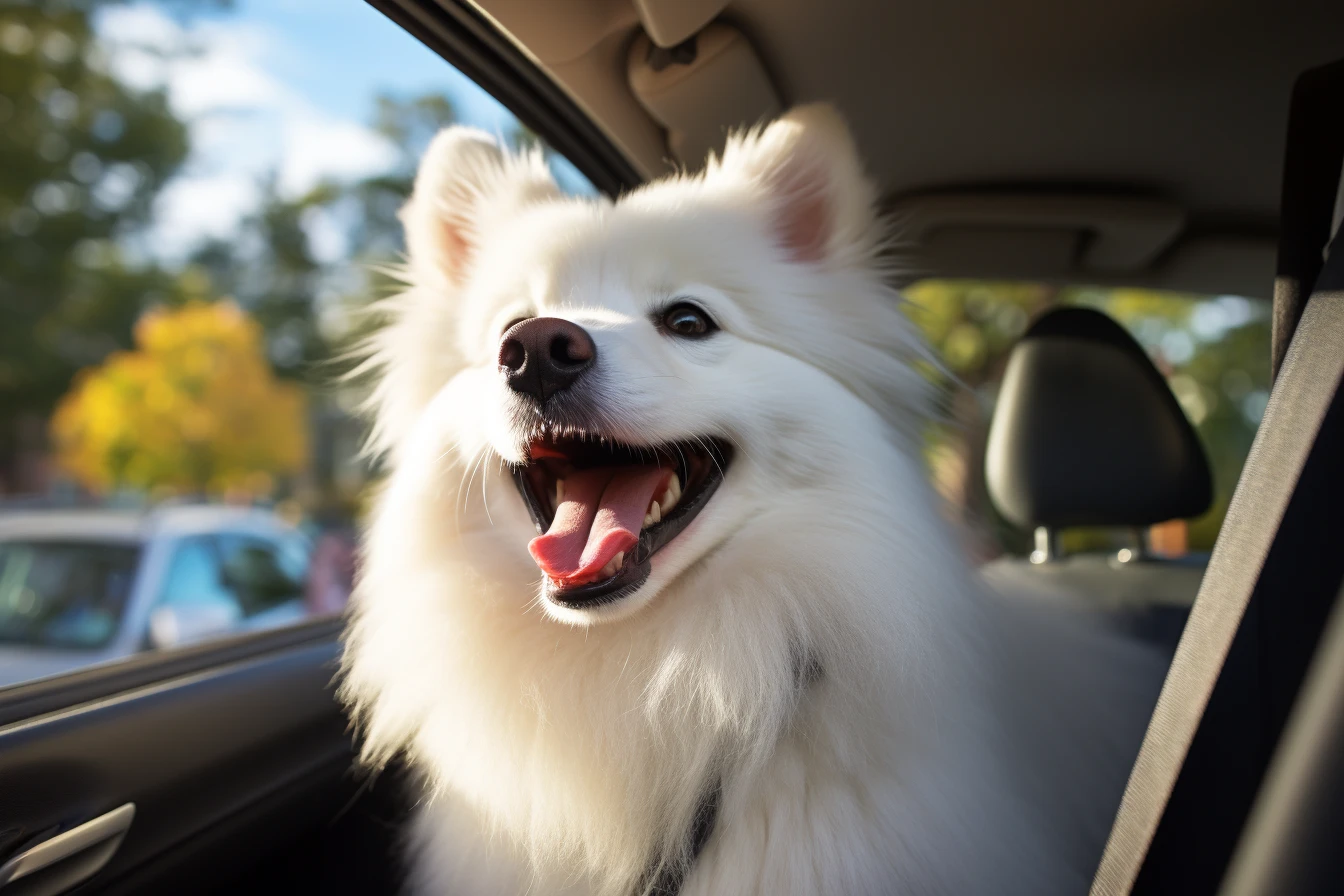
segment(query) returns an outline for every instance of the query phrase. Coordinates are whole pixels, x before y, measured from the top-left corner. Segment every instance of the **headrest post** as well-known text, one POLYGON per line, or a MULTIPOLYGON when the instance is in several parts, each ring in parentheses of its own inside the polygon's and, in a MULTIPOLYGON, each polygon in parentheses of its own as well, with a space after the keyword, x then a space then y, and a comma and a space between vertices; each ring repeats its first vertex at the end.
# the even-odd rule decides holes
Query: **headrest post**
POLYGON ((1060 551, 1057 533, 1045 526, 1041 526, 1034 529, 1034 549, 1030 555, 1030 561, 1034 564, 1041 564, 1056 561, 1060 556, 1060 551))
POLYGON ((1141 527, 1130 527, 1131 545, 1120 549, 1114 558, 1117 562, 1123 564, 1138 562, 1149 559, 1150 552, 1146 529, 1141 527))

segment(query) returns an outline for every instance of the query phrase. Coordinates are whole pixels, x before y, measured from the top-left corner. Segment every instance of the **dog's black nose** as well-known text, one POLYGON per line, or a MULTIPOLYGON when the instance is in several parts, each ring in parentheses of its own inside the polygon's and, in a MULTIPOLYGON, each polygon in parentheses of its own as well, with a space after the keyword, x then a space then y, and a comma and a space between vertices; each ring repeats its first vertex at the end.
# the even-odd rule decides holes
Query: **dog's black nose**
POLYGON ((502 338, 498 359, 499 366, 510 388, 516 392, 529 395, 542 404, 552 395, 569 387, 594 363, 597 349, 588 333, 576 324, 560 318, 540 317, 519 322, 506 331, 502 338))

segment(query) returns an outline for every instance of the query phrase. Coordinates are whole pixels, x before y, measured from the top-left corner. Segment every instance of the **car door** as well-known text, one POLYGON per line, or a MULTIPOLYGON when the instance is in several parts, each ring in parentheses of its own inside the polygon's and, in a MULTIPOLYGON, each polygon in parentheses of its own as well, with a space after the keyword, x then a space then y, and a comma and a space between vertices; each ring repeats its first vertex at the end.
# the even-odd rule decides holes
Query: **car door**
MULTIPOLYGON (((0 241, 0 278, 17 277, 34 301, 6 363, 32 380, 22 412, 0 411, 4 433, 39 433, 0 458, 3 488, 25 483, 42 501, 145 505, 172 495, 222 514, 225 502, 264 502, 275 513, 321 529, 334 505, 348 518, 364 507, 375 470, 356 476, 359 423, 307 377, 330 358, 314 354, 351 289, 371 286, 358 265, 397 253, 395 211, 409 185, 407 149, 449 117, 472 122, 510 138, 545 140, 561 181, 575 190, 616 192, 637 182, 631 168, 564 95, 466 4, 334 1, 329 4, 40 4, 18 7, 0 23, 0 74, 26 86, 0 104, 17 135, 14 240, 0 241), (354 91, 370 108, 352 111, 344 104, 354 91)), ((263 537, 198 535, 178 546, 189 551, 169 601, 237 599, 246 630, 0 688, 0 893, 192 893, 287 886, 290 892, 389 892, 394 887, 392 852, 400 802, 353 770, 352 734, 331 690, 339 656, 339 616, 304 614, 281 548, 263 537), (208 565, 212 549, 222 558, 219 577, 208 565)))

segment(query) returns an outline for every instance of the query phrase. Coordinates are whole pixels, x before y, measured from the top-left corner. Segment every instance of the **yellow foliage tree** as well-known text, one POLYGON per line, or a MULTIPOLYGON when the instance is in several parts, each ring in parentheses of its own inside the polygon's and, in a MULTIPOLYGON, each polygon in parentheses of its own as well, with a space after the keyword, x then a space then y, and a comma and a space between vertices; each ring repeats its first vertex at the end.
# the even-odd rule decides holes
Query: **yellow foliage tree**
POLYGON ((271 492, 276 477, 300 472, 308 455, 305 399, 299 387, 277 380, 265 356, 263 335, 257 322, 230 301, 194 301, 178 308, 150 311, 136 324, 134 351, 115 353, 99 366, 82 371, 52 417, 51 428, 58 464, 94 491, 127 488, 158 492, 266 495, 271 492))

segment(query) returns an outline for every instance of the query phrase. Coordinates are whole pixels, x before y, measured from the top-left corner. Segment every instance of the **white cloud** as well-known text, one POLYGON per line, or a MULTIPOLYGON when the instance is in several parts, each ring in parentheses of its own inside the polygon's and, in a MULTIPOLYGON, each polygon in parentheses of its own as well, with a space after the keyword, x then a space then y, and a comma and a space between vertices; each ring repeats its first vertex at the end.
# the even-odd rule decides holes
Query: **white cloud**
POLYGON ((346 230, 342 225, 338 216, 325 209, 311 208, 306 210, 300 222, 314 257, 319 261, 327 263, 333 262, 345 257, 350 248, 346 230))
POLYGON ((283 163, 280 170, 279 187, 283 193, 296 194, 312 188, 323 176, 349 182, 387 169, 395 164, 398 155, 396 147, 382 135, 360 124, 321 116, 310 115, 297 118, 287 126, 283 163))
POLYGON ((293 198, 326 179, 348 182, 385 171, 396 161, 397 150, 387 139, 360 122, 329 115, 275 77, 267 65, 291 52, 275 34, 248 22, 205 20, 183 25, 148 3, 109 7, 98 16, 98 32, 107 46, 108 68, 122 81, 140 90, 165 89, 173 112, 189 123, 192 153, 183 169, 157 200, 155 232, 149 241, 155 253, 178 258, 202 238, 227 236, 261 200, 260 181, 274 174, 280 194, 293 198))
POLYGON ((261 200, 261 192, 255 179, 248 174, 223 172, 215 175, 179 177, 168 183, 156 198, 154 210, 155 224, 147 247, 153 254, 168 258, 181 258, 202 240, 208 238, 225 239, 232 235, 241 220, 256 208, 261 200))
POLYGON ((124 83, 141 90, 165 88, 174 112, 183 117, 192 117, 231 108, 235 109, 292 104, 299 101, 266 71, 263 59, 283 50, 268 32, 245 22, 202 21, 185 27, 155 7, 144 3, 130 6, 113 6, 103 11, 97 20, 98 32, 109 47, 108 67, 124 83))
POLYGON ((170 102, 175 112, 185 117, 208 115, 219 110, 293 106, 302 104, 251 59, 226 47, 212 46, 197 58, 184 59, 173 64, 169 89, 170 102))
POLYGON ((100 36, 124 44, 133 44, 147 51, 169 51, 180 45, 183 32, 181 26, 159 10, 145 4, 131 6, 119 6, 103 10, 97 23, 100 36))

